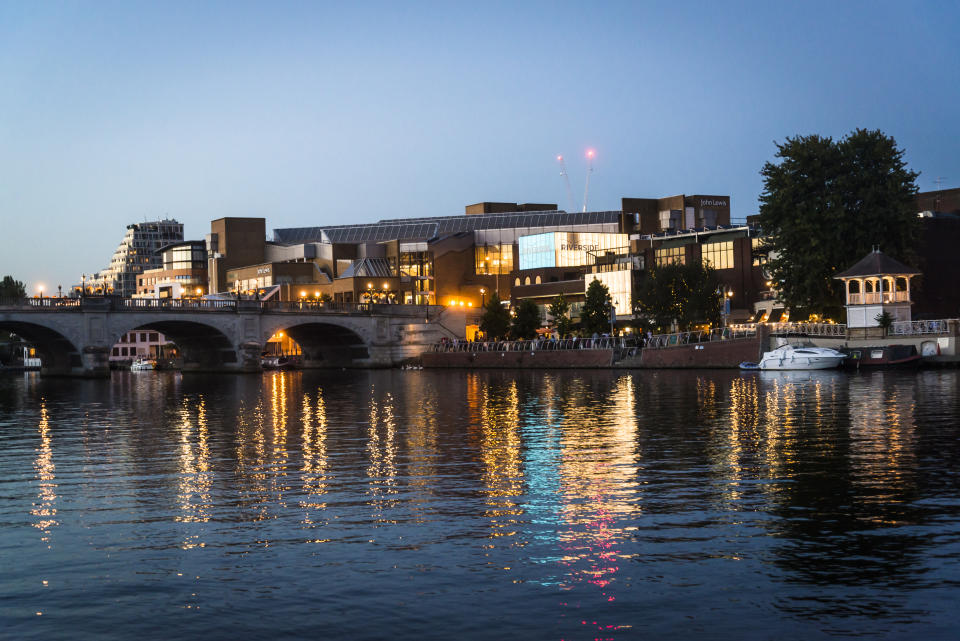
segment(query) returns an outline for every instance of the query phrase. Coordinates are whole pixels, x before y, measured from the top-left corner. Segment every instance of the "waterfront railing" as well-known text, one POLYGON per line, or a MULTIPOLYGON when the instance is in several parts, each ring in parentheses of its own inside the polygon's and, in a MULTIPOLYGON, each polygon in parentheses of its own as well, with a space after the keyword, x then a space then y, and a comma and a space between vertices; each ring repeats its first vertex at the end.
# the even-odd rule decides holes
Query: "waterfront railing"
POLYGON ((898 321, 891 324, 888 335, 899 336, 942 335, 956 335, 959 327, 960 329, 960 319, 943 319, 937 320, 898 321))
POLYGON ((619 350, 632 348, 638 346, 637 339, 630 337, 600 337, 594 338, 512 340, 498 341, 475 341, 457 340, 447 341, 435 344, 432 351, 440 353, 461 352, 528 352, 562 350, 609 349, 619 350))
POLYGON ((648 336, 645 341, 644 348, 659 349, 697 343, 755 338, 757 334, 756 326, 748 325, 736 327, 716 328, 708 330, 701 330, 652 335, 648 336))

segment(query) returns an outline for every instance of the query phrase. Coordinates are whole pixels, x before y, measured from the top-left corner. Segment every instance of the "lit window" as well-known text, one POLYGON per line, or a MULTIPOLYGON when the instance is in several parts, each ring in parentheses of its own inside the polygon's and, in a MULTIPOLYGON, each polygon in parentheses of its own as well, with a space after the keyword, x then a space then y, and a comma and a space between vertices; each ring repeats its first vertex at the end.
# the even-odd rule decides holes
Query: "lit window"
POLYGON ((682 246, 676 247, 655 250, 655 261, 658 266, 670 264, 685 264, 685 248, 682 246))
POLYGON ((708 243, 701 246, 703 265, 712 267, 715 269, 729 269, 734 267, 734 262, 733 241, 722 242, 708 243))

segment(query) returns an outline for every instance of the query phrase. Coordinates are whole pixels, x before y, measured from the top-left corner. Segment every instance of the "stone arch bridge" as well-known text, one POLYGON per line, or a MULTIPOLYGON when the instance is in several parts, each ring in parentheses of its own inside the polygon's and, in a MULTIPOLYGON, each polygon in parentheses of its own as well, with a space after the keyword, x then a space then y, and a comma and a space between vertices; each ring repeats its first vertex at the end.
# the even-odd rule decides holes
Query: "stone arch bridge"
POLYGON ((253 372, 261 370, 260 356, 269 338, 281 330, 301 346, 303 368, 345 367, 373 368, 394 366, 419 355, 441 339, 462 336, 466 321, 462 312, 437 306, 272 302, 248 300, 165 300, 88 297, 76 299, 57 298, 33 299, 0 303, 0 330, 12 331, 36 347, 42 362, 41 374, 90 377, 109 376, 109 351, 128 331, 144 329, 159 331, 176 344, 182 354, 184 371, 209 372, 253 372))

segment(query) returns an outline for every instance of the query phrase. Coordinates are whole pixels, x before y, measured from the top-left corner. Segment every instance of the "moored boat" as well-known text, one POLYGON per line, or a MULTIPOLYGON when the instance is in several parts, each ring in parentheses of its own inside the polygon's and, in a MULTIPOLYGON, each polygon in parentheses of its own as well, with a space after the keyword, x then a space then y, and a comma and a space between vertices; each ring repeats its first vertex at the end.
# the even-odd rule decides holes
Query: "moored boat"
POLYGON ((922 359, 915 346, 902 344, 891 344, 878 346, 856 347, 849 347, 842 350, 847 356, 843 366, 850 369, 873 368, 907 368, 919 366, 922 359))
POLYGON ((142 357, 138 357, 131 363, 130 370, 133 371, 147 371, 154 370, 158 367, 156 361, 152 359, 142 357))
POLYGON ((841 352, 828 348, 818 347, 811 345, 801 345, 783 344, 773 350, 764 353, 759 364, 759 369, 766 370, 812 370, 836 368, 847 356, 841 352))

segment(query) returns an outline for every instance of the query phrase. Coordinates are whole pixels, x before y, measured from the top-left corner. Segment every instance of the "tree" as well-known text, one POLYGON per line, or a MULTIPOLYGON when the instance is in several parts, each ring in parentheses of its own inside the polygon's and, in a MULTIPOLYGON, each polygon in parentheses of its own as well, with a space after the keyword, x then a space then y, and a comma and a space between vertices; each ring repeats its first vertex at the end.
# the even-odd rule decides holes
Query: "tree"
POLYGON ((884 336, 887 336, 890 328, 894 322, 894 318, 888 311, 884 310, 884 311, 876 315, 874 319, 883 330, 884 336))
POLYGON ((919 221, 915 213, 916 173, 908 170, 895 140, 879 131, 857 129, 839 141, 816 135, 794 137, 777 144, 779 163, 766 162, 761 171, 765 188, 760 197, 760 224, 770 241, 771 257, 766 266, 779 291, 781 300, 792 310, 838 315, 841 305, 842 285, 831 277, 866 254, 876 245, 887 254, 908 262, 912 259, 919 232, 919 221))
POLYGON ((635 315, 646 316, 659 331, 669 331, 674 321, 682 332, 697 324, 719 325, 724 291, 713 268, 700 262, 689 264, 669 264, 652 267, 647 272, 639 285, 634 304, 635 315))
POLYGON ((551 325, 556 331, 559 337, 563 338, 569 333, 572 323, 569 314, 570 305, 563 295, 559 294, 552 302, 548 308, 548 311, 552 318, 551 325))
POLYGON ((26 290, 23 283, 14 279, 12 276, 6 275, 0 283, 0 299, 21 299, 26 297, 26 290))
POLYGON ((542 319, 540 308, 532 299, 522 299, 516 309, 512 324, 511 333, 515 339, 531 339, 536 337, 536 330, 540 328, 542 319))
POLYGON ((490 339, 496 339, 503 338, 508 332, 510 325, 510 318, 509 311, 504 307, 499 298, 498 294, 494 292, 484 306, 480 322, 480 329, 484 336, 490 339))
POLYGON ((584 333, 589 336, 595 333, 600 334, 609 330, 609 321, 610 297, 608 288, 598 280, 593 280, 587 288, 584 305, 581 311, 581 326, 584 333))

